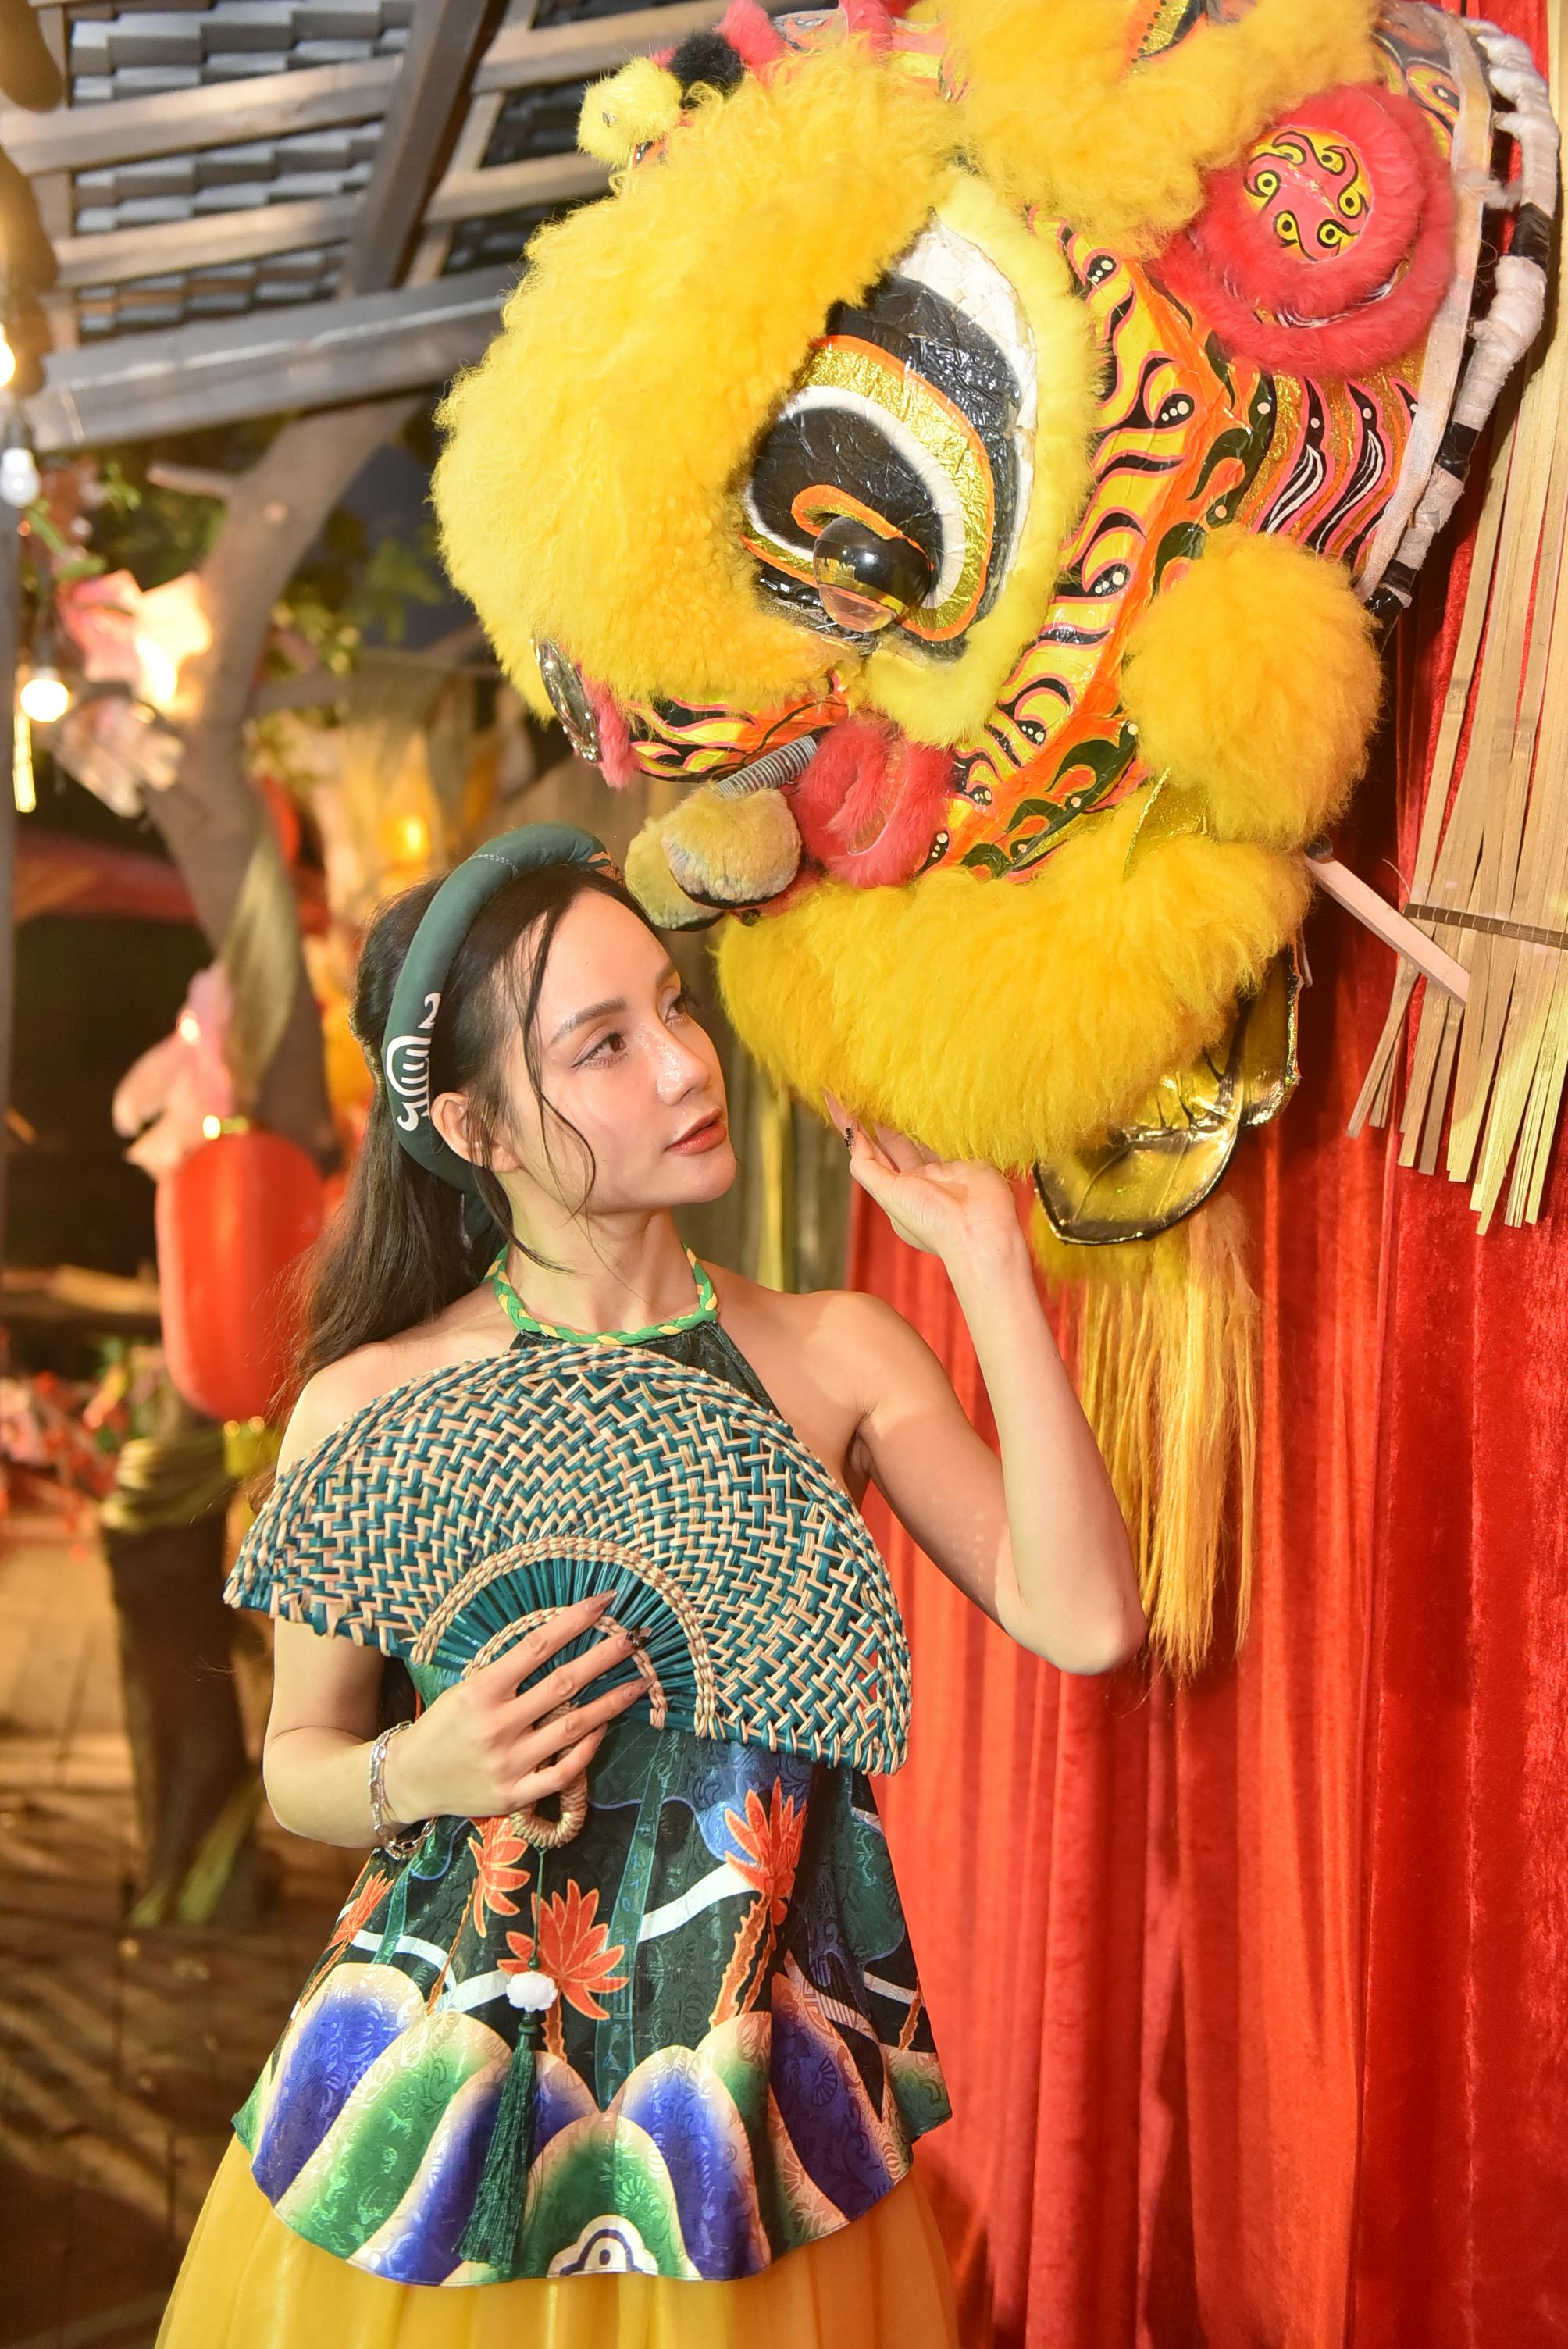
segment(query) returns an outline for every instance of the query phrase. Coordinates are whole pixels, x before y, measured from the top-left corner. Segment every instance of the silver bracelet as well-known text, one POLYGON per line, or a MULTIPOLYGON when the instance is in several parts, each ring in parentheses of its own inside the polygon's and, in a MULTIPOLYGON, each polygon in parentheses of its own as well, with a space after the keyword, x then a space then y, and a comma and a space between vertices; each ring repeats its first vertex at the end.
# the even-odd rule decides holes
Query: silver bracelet
POLYGON ((368 1785, 374 1842, 391 1857, 400 1860, 413 1857, 421 1847, 428 1831, 429 1822, 425 1820, 398 1832, 403 1824, 393 1818, 388 1811, 384 1779, 385 1755, 391 1740, 398 1732, 413 1725, 408 1720, 396 1722, 380 1732, 369 1748, 368 1785))

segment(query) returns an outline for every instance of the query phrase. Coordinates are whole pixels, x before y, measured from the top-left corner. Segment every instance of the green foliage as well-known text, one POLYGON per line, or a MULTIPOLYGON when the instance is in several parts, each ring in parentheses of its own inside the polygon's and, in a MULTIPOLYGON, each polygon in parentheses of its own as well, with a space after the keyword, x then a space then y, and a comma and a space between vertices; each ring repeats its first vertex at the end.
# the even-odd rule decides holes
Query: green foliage
POLYGON ((434 524, 422 524, 412 543, 390 535, 373 537, 361 517, 339 508, 329 518, 314 557, 298 571, 273 614, 278 634, 268 654, 268 674, 282 675, 309 664, 300 656, 307 650, 311 660, 339 674, 347 674, 366 639, 394 646, 403 642, 409 603, 439 604, 445 593, 437 562, 434 524))
POLYGON ((103 505, 94 516, 94 543, 104 554, 108 569, 129 569, 144 590, 153 589, 199 565, 209 554, 223 524, 226 509, 222 501, 128 481, 125 487, 131 493, 121 502, 103 505))
MULTIPOLYGON (((227 508, 222 499, 161 487, 148 479, 149 465, 158 461, 236 476, 254 465, 288 417, 214 428, 150 448, 139 443, 100 454, 84 503, 92 529, 87 544, 65 534, 44 497, 30 512, 24 585, 29 604, 40 607, 57 587, 108 570, 129 570, 143 590, 150 590, 201 565, 224 525, 227 508)), ((411 539, 372 531, 360 516, 341 507, 334 512, 273 613, 274 635, 265 657, 266 673, 278 677, 319 665, 346 676, 366 644, 401 645, 410 604, 438 605, 445 595, 433 523, 424 523, 411 539)), ((422 464, 433 459, 428 418, 416 415, 401 438, 422 464)))

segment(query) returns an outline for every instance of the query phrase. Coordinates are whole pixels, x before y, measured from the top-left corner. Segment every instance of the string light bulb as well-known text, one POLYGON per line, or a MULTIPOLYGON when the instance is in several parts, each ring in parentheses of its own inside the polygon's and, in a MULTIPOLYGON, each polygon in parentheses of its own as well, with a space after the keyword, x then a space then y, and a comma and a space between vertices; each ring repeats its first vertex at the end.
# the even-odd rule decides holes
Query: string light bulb
POLYGON ((25 510, 37 499, 41 491, 41 479, 33 451, 25 443, 15 442, 0 450, 0 500, 17 510, 25 510))
POLYGON ((31 813, 36 807, 36 783, 32 756, 30 723, 25 710, 18 709, 14 717, 13 741, 14 755, 13 765, 14 802, 17 812, 31 813))
POLYGON ((16 356, 4 329, 0 327, 0 388, 9 385, 15 379, 17 364, 16 356))
POLYGON ((44 726, 52 725, 64 716, 71 703, 71 692, 65 680, 50 662, 45 661, 30 667, 21 686, 19 698, 22 710, 32 723, 44 726))

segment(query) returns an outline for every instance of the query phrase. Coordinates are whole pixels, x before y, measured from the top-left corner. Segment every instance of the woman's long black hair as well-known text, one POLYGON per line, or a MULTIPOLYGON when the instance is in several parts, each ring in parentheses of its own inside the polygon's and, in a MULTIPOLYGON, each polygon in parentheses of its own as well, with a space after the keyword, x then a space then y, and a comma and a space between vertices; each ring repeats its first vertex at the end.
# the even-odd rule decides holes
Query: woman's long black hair
MULTIPOLYGON (((343 1203, 305 1266, 303 1333, 296 1364, 299 1381, 365 1344, 395 1336, 440 1311, 482 1278, 495 1241, 471 1242, 463 1224, 464 1195, 405 1153, 394 1131, 394 1109, 381 1067, 381 1048, 397 978, 417 927, 440 883, 432 879, 390 900, 374 916, 363 942, 350 1024, 376 1074, 375 1095, 343 1203)), ((513 1229, 506 1191, 489 1168, 497 1143, 505 1137, 508 1077, 520 1029, 530 1082, 544 1101, 535 1011, 555 931, 571 903, 589 889, 614 898, 653 931, 654 926, 624 886, 595 868, 559 863, 517 875, 490 898, 471 926, 449 974, 432 1038, 429 1093, 460 1090, 468 1098, 480 1195, 500 1231, 537 1262, 543 1262, 513 1229)), ((545 1120, 545 1147, 551 1149, 552 1123, 574 1135, 583 1154, 584 1199, 595 1174, 590 1144, 554 1110, 545 1120)))

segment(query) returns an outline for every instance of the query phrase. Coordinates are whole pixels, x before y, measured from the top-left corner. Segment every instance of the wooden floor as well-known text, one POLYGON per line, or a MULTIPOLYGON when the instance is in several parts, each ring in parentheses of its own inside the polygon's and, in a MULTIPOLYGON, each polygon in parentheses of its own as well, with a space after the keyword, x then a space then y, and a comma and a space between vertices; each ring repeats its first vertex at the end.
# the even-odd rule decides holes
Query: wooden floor
POLYGON ((0 2349, 150 2349, 182 2244, 228 2137, 230 2117, 249 2090, 342 1899, 354 1859, 263 1829, 280 1889, 270 1929, 242 1938, 181 1930, 128 1934, 119 1924, 133 1859, 133 1813, 107 1569, 91 1541, 72 1541, 55 1520, 34 1516, 0 1530, 0 2349))

